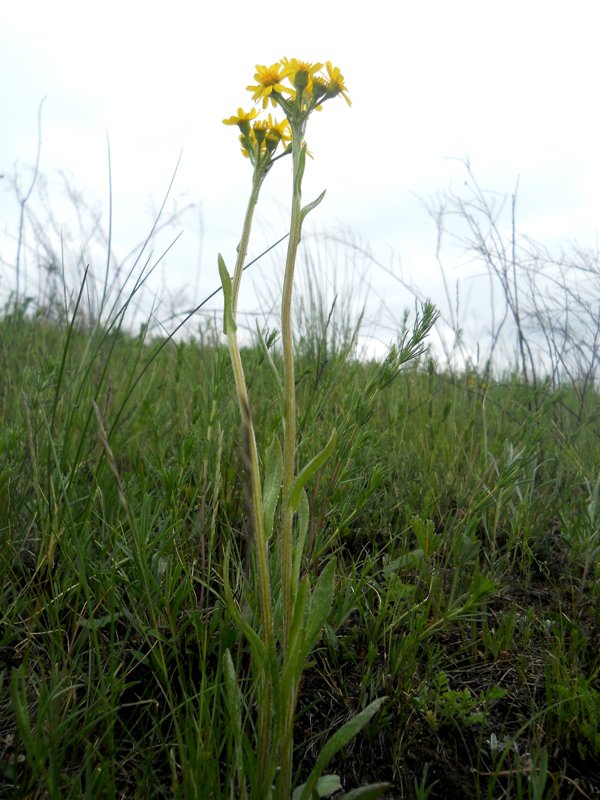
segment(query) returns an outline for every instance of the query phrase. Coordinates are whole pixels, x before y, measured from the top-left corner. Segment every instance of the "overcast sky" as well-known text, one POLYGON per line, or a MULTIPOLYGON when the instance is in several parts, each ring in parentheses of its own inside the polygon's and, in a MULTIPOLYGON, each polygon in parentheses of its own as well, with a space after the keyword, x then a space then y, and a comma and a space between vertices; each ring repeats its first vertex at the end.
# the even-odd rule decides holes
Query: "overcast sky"
MULTIPOLYGON (((307 200, 327 189, 325 202, 311 215, 309 232, 340 232, 370 248, 379 260, 440 302, 444 302, 435 259, 436 234, 421 202, 450 187, 459 192, 467 179, 461 160, 467 157, 482 188, 511 196, 518 178, 518 220, 522 231, 552 246, 575 240, 593 246, 600 222, 600 113, 598 108, 600 6, 595 1, 503 0, 346 0, 344 3, 22 1, 3 4, 0 32, 0 172, 12 176, 35 161, 38 105, 44 96, 42 172, 51 177, 63 169, 91 201, 108 205, 107 133, 112 157, 114 243, 124 252, 145 236, 152 207, 159 205, 181 152, 182 156, 172 194, 182 204, 195 203, 196 210, 170 232, 183 234, 157 274, 160 285, 184 288, 188 299, 197 302, 217 284, 216 253, 220 250, 232 262, 252 173, 248 160, 241 158, 235 130, 221 123, 240 106, 251 108, 250 94, 244 88, 253 81, 254 64, 270 64, 285 56, 316 62, 330 60, 343 71, 353 104, 350 109, 340 97, 312 117, 306 134, 315 161, 309 162, 303 192, 307 200)), ((269 174, 250 255, 286 231, 290 165, 285 159, 269 174)), ((376 264, 371 266, 368 278, 375 296, 383 295, 399 320, 411 296, 376 264)), ((264 285, 275 287, 277 266, 271 259, 248 279, 256 284, 262 299, 244 295, 248 311, 262 302, 264 285)), ((6 179, 0 196, 3 230, 16 224, 16 205, 6 179)), ((450 281, 462 280, 449 256, 450 281)), ((10 260, 9 246, 4 239, 3 259, 10 260)), ((4 266, 3 286, 11 279, 4 266)))

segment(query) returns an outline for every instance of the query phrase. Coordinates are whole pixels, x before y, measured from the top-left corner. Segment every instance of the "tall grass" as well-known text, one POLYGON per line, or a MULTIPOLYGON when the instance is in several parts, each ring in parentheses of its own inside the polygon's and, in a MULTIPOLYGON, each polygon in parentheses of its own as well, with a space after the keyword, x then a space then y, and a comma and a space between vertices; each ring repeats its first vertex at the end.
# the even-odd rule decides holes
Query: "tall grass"
MULTIPOLYGON (((303 422, 302 451, 308 459, 326 442, 332 424, 338 429, 339 448, 305 489, 312 513, 300 572, 315 575, 335 552, 336 590, 324 623, 324 636, 307 667, 299 692, 294 766, 298 783, 307 777, 330 733, 380 695, 389 698, 379 717, 333 765, 345 784, 390 781, 390 796, 417 797, 415 786, 431 785, 431 796, 532 796, 533 775, 550 798, 578 788, 592 793, 598 748, 597 428, 582 429, 575 415, 557 415, 557 405, 569 403, 569 394, 550 395, 537 412, 529 406, 533 390, 512 378, 486 384, 471 374, 458 378, 430 367, 413 369, 382 388, 382 366, 339 356, 314 382, 320 350, 312 344, 300 354, 299 415, 303 422)), ((2 778, 4 796, 62 797, 234 797, 253 758, 253 666, 237 620, 232 619, 222 588, 226 569, 233 596, 245 597, 249 547, 243 465, 237 449, 237 417, 226 349, 194 341, 158 344, 75 324, 67 327, 11 311, 1 321, 2 427, 0 458, 0 503, 2 507, 2 778)), ((259 439, 266 446, 279 414, 260 345, 244 353, 259 439)), ((257 598, 250 596, 239 612, 250 619, 257 598)), ((320 336, 318 318, 304 340, 320 336)))

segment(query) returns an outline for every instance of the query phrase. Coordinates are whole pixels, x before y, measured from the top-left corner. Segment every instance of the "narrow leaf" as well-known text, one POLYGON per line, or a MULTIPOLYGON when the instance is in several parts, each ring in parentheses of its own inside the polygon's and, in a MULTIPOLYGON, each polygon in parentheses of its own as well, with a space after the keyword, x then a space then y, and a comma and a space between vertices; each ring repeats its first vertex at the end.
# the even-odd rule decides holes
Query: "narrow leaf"
POLYGON ((287 658, 293 657, 293 654, 299 650, 300 643, 305 629, 305 614, 307 606, 310 604, 310 587, 308 575, 305 575, 300 583, 296 594, 292 622, 290 629, 289 638, 288 651, 287 658))
POLYGON ((305 638, 305 620, 307 608, 310 601, 310 592, 309 579, 306 574, 300 583, 295 600, 289 638, 281 680, 281 689, 283 701, 287 703, 291 691, 290 687, 298 681, 303 671, 305 662, 305 649, 303 645, 305 638))
POLYGON ((259 635, 243 617, 237 604, 234 599, 229 579, 230 549, 229 544, 225 550, 222 576, 223 584, 223 592, 226 607, 238 626, 241 628, 249 643, 253 656, 256 660, 257 664, 260 668, 264 668, 265 662, 267 655, 265 645, 259 635))
POLYGON ((357 715, 339 728, 328 741, 321 751, 308 780, 304 785, 303 792, 299 795, 297 800, 309 800, 322 771, 336 753, 344 747, 351 739, 355 737, 377 712, 387 698, 383 697, 374 701, 357 715))
POLYGON ((311 593, 308 581, 308 575, 304 577, 300 584, 296 600, 296 605, 300 602, 307 607, 307 611, 302 613, 302 617, 296 614, 296 607, 292 625, 292 630, 282 682, 282 690, 288 690, 291 683, 298 680, 302 674, 309 655, 321 634, 323 626, 329 615, 333 604, 335 580, 335 563, 332 559, 327 565, 321 574, 314 588, 311 593), (300 627, 296 636, 296 630, 301 622, 300 627), (291 642, 293 638, 293 650, 291 642))
POLYGON ((306 627, 304 645, 309 648, 312 649, 320 634, 321 630, 331 611, 333 605, 335 582, 335 561, 331 560, 322 571, 314 588, 312 594, 310 601, 310 607, 306 627))
POLYGON ((302 183, 305 167, 307 147, 304 141, 301 146, 300 153, 296 170, 294 170, 293 183, 293 194, 298 196, 300 199, 302 183))
POLYGON ((244 790, 243 749, 242 714, 242 695, 232 658, 229 649, 225 649, 223 662, 224 666, 225 701, 229 718, 229 723, 233 738, 234 756, 239 785, 243 792, 243 796, 247 796, 244 790))
POLYGON ((324 190, 315 200, 309 203, 301 209, 301 224, 302 224, 306 215, 320 204, 323 199, 325 195, 326 191, 324 190))
POLYGON ((271 353, 257 322, 257 333, 260 346, 266 361, 272 374, 274 383, 280 402, 281 409, 283 410, 284 406, 284 391, 281 377, 273 360, 271 353))
POLYGON ((298 507, 301 492, 309 478, 317 471, 332 453, 336 443, 336 430, 334 429, 327 444, 324 449, 313 458, 300 472, 292 485, 288 501, 291 506, 293 511, 296 512, 298 507))
POLYGON ((229 649, 226 649, 223 657, 224 673, 225 695, 227 709, 234 733, 236 744, 241 732, 242 714, 242 699, 240 689, 238 683, 232 658, 229 649))
POLYGON ((283 471, 283 463, 281 447, 279 440, 275 433, 266 454, 264 487, 263 489, 264 526, 267 540, 271 538, 273 530, 274 517, 281 490, 283 471))
POLYGON ((12 708, 18 731, 23 744, 30 758, 39 759, 39 755, 36 754, 35 742, 28 713, 27 702, 25 695, 25 686, 26 682, 21 668, 12 670, 10 688, 12 703, 12 708))
POLYGON ((219 252, 218 257, 218 267, 222 285, 224 298, 224 308, 223 331, 226 335, 230 332, 234 332, 238 329, 233 316, 232 299, 232 285, 231 278, 225 264, 223 258, 219 252))
POLYGON ((96 630, 112 624, 117 619, 122 615, 118 612, 117 612, 99 617, 92 617, 88 619, 79 619, 76 626, 91 630, 96 630))
POLYGON ((294 541, 293 550, 293 586, 299 583, 300 570, 309 524, 310 516, 310 512, 308 500, 305 489, 303 489, 300 494, 298 506, 298 517, 297 534, 294 541))

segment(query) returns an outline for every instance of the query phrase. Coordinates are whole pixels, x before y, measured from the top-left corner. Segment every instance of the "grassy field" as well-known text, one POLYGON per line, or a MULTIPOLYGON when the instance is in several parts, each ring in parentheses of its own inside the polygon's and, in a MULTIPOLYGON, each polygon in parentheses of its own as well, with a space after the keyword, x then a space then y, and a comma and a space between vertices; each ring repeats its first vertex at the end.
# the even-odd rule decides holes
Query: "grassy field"
MULTIPOLYGON (((347 791, 370 782, 389 782, 385 798, 592 798, 600 796, 600 399, 591 386, 525 385, 516 374, 493 380, 476 372, 450 373, 421 357, 389 382, 381 365, 354 360, 351 341, 333 341, 323 321, 307 319, 296 340, 299 460, 305 462, 324 447, 334 426, 338 430, 335 450, 306 488, 312 516, 299 570, 315 579, 335 561, 335 593, 300 684, 294 732, 296 784, 305 779, 332 733, 379 697, 386 700, 357 736, 336 752, 330 765, 347 791)), ((212 337, 187 342, 158 341, 70 318, 60 323, 16 308, 0 319, 0 796, 4 798, 234 798, 252 795, 257 694, 253 658, 239 622, 256 616, 253 546, 247 522, 248 500, 239 439, 239 418, 228 351, 212 337)), ((242 351, 260 454, 281 425, 277 396, 265 351, 258 346, 242 351)), ((271 552, 270 568, 277 598, 277 551, 271 552)), ((270 344, 271 359, 278 364, 277 344, 270 344)))

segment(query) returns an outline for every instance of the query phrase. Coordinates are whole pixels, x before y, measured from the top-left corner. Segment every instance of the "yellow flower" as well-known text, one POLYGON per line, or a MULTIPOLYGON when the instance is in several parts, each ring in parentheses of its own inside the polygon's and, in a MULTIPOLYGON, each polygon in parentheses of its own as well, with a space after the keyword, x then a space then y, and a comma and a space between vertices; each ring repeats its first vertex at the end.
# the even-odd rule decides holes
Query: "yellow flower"
POLYGON ((269 113, 264 119, 257 119, 250 128, 250 120, 257 116, 256 111, 246 113, 238 108, 238 115, 225 120, 224 123, 229 125, 238 124, 241 131, 239 139, 243 155, 251 160, 254 165, 266 156, 272 157, 280 142, 285 150, 292 137, 291 129, 287 118, 278 123, 269 113))
POLYGON ((291 130, 287 118, 281 122, 276 122, 269 113, 266 119, 258 120, 253 124, 252 133, 253 140, 256 142, 261 153, 268 149, 269 154, 273 154, 281 141, 285 149, 285 145, 292 139, 291 130))
POLYGON ((238 125, 244 122, 248 122, 257 116, 257 109, 252 109, 248 112, 244 112, 242 108, 238 108, 238 112, 237 116, 234 115, 227 119, 223 120, 223 123, 227 125, 238 125))
POLYGON ((270 113, 267 118, 269 133, 279 141, 285 144, 291 141, 292 137, 292 134, 289 122, 286 118, 279 122, 278 122, 271 117, 270 113))
POLYGON ((247 89, 253 93, 253 100, 257 101, 262 99, 263 108, 267 108, 269 98, 274 105, 277 105, 277 100, 272 95, 273 92, 280 94, 287 92, 293 94, 292 90, 282 84, 284 77, 281 72, 281 65, 277 63, 270 66, 256 65, 256 72, 254 77, 257 82, 256 86, 248 86, 247 89))
POLYGON ((248 136, 250 129, 250 121, 258 115, 256 109, 252 109, 248 112, 244 112, 242 108, 238 108, 238 114, 223 120, 223 123, 227 125, 237 125, 244 136, 248 136))
POLYGON ((312 86, 314 75, 322 69, 323 64, 318 63, 313 64, 295 59, 290 59, 284 58, 282 62, 284 68, 283 69, 282 77, 287 77, 295 88, 299 91, 306 91, 310 94, 312 91, 312 86))
MULTIPOLYGON (((312 88, 312 99, 313 103, 319 103, 319 101, 329 99, 329 82, 323 77, 319 75, 313 79, 312 88)), ((316 105, 316 110, 322 110, 322 105, 316 105)))
POLYGON ((341 94, 344 98, 350 107, 352 103, 347 94, 347 88, 345 84, 344 78, 338 67, 333 67, 330 61, 326 61, 326 67, 328 74, 327 97, 333 97, 339 94, 341 94))
POLYGON ((292 141, 292 135, 290 126, 288 120, 284 119, 281 123, 271 119, 271 115, 268 116, 268 127, 265 142, 266 147, 270 154, 274 153, 280 142, 285 151, 288 143, 292 141))
POLYGON ((256 140, 259 145, 262 145, 268 130, 268 124, 266 120, 257 120, 253 125, 253 133, 256 140))

